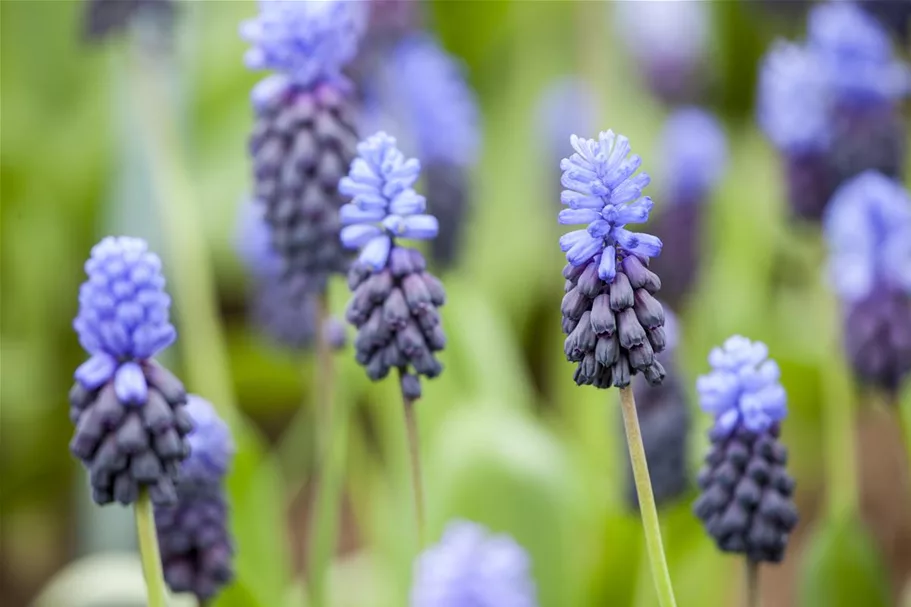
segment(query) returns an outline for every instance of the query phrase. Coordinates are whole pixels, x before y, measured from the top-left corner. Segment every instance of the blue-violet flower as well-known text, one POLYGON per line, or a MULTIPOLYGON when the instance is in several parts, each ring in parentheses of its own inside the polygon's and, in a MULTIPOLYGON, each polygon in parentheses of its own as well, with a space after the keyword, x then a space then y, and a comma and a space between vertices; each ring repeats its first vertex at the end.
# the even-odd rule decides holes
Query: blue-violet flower
POLYGON ((440 543, 426 550, 417 560, 410 607, 537 607, 535 586, 530 574, 530 563, 526 552, 511 538, 505 535, 491 535, 483 526, 465 521, 457 521, 449 524, 440 543))

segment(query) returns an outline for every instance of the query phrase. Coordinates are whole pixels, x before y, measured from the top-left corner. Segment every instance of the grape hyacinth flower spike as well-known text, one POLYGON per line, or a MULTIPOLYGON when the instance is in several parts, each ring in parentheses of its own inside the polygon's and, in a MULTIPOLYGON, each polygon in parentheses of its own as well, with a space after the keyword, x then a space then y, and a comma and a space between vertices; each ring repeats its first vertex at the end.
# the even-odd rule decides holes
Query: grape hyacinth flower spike
POLYGON ((569 207, 558 214, 560 224, 588 224, 587 228, 569 232, 559 239, 568 262, 564 269, 566 293, 562 301, 563 331, 568 335, 563 348, 568 361, 577 363, 574 379, 578 385, 593 385, 598 388, 618 387, 627 440, 647 543, 649 560, 661 607, 676 605, 662 543, 660 528, 633 394, 629 386, 633 375, 641 374, 650 385, 659 385, 665 377, 665 370, 657 356, 666 346, 664 309, 654 296, 660 288, 660 280, 648 267, 648 260, 661 252, 662 244, 656 236, 628 231, 627 224, 647 222, 653 202, 641 193, 651 180, 645 172, 639 172, 641 157, 632 154, 628 138, 609 131, 600 133, 598 140, 586 140, 573 135, 570 140, 576 153, 561 162, 563 191, 560 202, 569 207))
POLYGON ((907 143, 899 104, 911 93, 911 69, 894 56, 888 35, 875 19, 851 2, 831 2, 815 6, 809 13, 807 39, 804 45, 778 41, 764 58, 760 71, 757 109, 759 125, 783 156, 787 180, 789 201, 796 216, 819 221, 832 194, 840 183, 869 169, 877 170, 893 178, 902 174, 907 143))
POLYGON ((228 525, 228 508, 225 495, 224 481, 234 449, 227 424, 219 418, 211 404, 200 397, 190 394, 186 409, 195 424, 189 436, 191 453, 181 466, 181 475, 177 486, 178 502, 172 506, 156 506, 155 519, 162 559, 165 580, 172 591, 193 593, 202 605, 212 598, 233 579, 233 545, 228 525))
POLYGON ((345 247, 361 250, 349 273, 348 282, 353 294, 346 313, 347 320, 358 329, 354 344, 357 361, 364 366, 370 379, 376 381, 386 377, 391 370, 398 370, 412 450, 413 474, 419 530, 423 527, 423 511, 413 410, 413 404, 421 395, 420 375, 431 379, 441 374, 442 367, 435 354, 444 348, 446 340, 440 321, 439 307, 445 303, 445 292, 441 282, 427 271, 424 257, 416 250, 402 246, 399 239, 429 240, 436 236, 439 227, 436 218, 425 213, 426 201, 412 189, 420 171, 420 163, 415 159, 408 159, 396 148, 396 140, 381 131, 357 145, 359 156, 352 162, 349 174, 339 184, 339 191, 353 200, 341 208, 341 240, 345 247))
POLYGON ((338 243, 338 209, 342 203, 336 187, 354 155, 357 139, 351 83, 342 75, 342 70, 354 57, 366 20, 367 3, 341 0, 307 1, 261 0, 259 16, 242 24, 241 36, 252 44, 244 59, 250 69, 270 69, 276 72, 256 85, 251 95, 256 117, 250 147, 254 168, 255 185, 254 196, 266 209, 265 216, 270 228, 273 247, 283 261, 283 275, 298 300, 303 301, 309 293, 324 295, 330 274, 346 272, 350 260, 338 243))
POLYGON ((84 0, 83 32, 86 39, 91 42, 100 42, 128 28, 134 20, 142 18, 157 21, 160 28, 165 31, 170 30, 175 18, 176 8, 174 0, 84 0))
POLYGON ((675 110, 668 119, 661 133, 660 146, 663 167, 662 196, 666 204, 653 223, 653 231, 674 254, 655 258, 652 270, 662 278, 662 300, 676 307, 682 306, 698 276, 702 237, 703 209, 725 171, 727 156, 727 144, 724 130, 714 115, 695 106, 675 110))
POLYGON ((527 553, 508 535, 492 535, 481 525, 465 521, 455 521, 448 524, 440 543, 428 549, 419 557, 415 567, 415 577, 411 592, 410 607, 454 607, 458 606, 489 607, 537 607, 536 589, 530 574, 530 564, 527 553))
POLYGON ((694 505, 694 513, 700 519, 720 550, 744 555, 747 561, 749 604, 757 604, 756 570, 761 562, 778 563, 783 559, 789 536, 799 520, 793 497, 795 483, 787 471, 787 449, 779 442, 780 424, 786 416, 786 393, 780 383, 778 365, 770 359, 765 344, 734 335, 720 348, 713 349, 708 359, 713 371, 696 380, 701 409, 714 416, 715 422, 709 433, 711 447, 697 479, 701 493, 694 505))
POLYGON ((911 196, 900 183, 874 171, 868 171, 843 184, 833 197, 824 217, 824 229, 830 252, 829 273, 832 286, 842 302, 844 313, 844 344, 851 365, 859 380, 883 390, 894 399, 902 382, 911 372, 911 196))
MULTIPOLYGON (((667 343, 665 349, 657 356, 667 371, 664 381, 659 386, 652 386, 640 375, 635 377, 632 384, 646 457, 656 505, 660 507, 673 502, 684 494, 690 486, 690 473, 687 465, 691 417, 686 393, 676 359, 676 352, 679 341, 676 318, 666 307, 665 330, 667 343)), ((628 466, 625 497, 632 510, 639 508, 632 468, 628 466)))
POLYGON ((141 239, 126 237, 107 237, 94 246, 85 267, 89 279, 80 286, 78 314, 73 324, 83 348, 92 356, 75 371, 76 382, 69 395, 70 418, 76 427, 69 449, 88 469, 95 503, 103 505, 116 501, 124 505, 135 505, 139 538, 150 602, 155 607, 164 606, 164 591, 151 506, 175 503, 180 462, 188 455, 190 447, 186 437, 194 425, 185 407, 186 395, 182 383, 152 358, 174 341, 177 333, 169 321, 170 299, 165 290, 160 260, 141 239))

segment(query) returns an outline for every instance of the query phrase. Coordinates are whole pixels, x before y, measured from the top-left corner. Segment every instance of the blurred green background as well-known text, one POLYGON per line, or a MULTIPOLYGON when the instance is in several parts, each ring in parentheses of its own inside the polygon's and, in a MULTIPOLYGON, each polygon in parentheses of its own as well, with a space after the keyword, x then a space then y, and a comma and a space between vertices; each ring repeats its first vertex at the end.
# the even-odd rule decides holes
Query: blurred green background
MULTIPOLYGON (((247 280, 234 250, 237 210, 250 186, 246 139, 252 123, 248 92, 261 75, 245 71, 237 25, 256 11, 252 1, 181 2, 163 105, 137 99, 135 83, 145 77, 126 39, 88 46, 80 35, 82 3, 8 0, 0 3, 0 87, 2 91, 2 266, 0 500, 0 585, 4 606, 28 605, 51 577, 72 561, 93 551, 131 548, 129 512, 88 506, 83 472, 66 448, 72 432, 65 401, 74 369, 84 358, 71 328, 84 261, 100 236, 121 233, 146 237, 170 267, 181 263, 155 208, 164 192, 181 198, 169 206, 196 216, 199 230, 190 236, 210 256, 220 317, 226 332, 232 387, 248 420, 231 484, 239 553, 238 582, 222 603, 273 607, 285 601, 284 585, 301 566, 315 449, 311 388, 314 360, 274 348, 247 323, 247 280), (174 119, 179 130, 165 161, 147 149, 139 123, 174 119)), ((483 154, 474 177, 473 214, 460 265, 443 276, 449 296, 442 315, 450 342, 442 356, 446 373, 426 386, 419 410, 431 537, 453 516, 467 517, 511 534, 531 553, 542 606, 655 605, 645 564, 639 518, 623 504, 624 462, 615 393, 577 388, 563 354, 558 311, 563 283, 555 213, 558 170, 542 146, 535 105, 546 86, 562 75, 581 73, 599 93, 599 125, 626 133, 659 191, 661 176, 650 160, 667 109, 650 96, 617 39, 607 2, 446 2, 428 2, 429 22, 447 48, 465 60, 483 115, 483 154)), ((789 224, 776 155, 755 127, 751 110, 757 60, 775 35, 801 35, 801 11, 768 3, 712 2, 710 106, 724 118, 730 145, 729 169, 708 209, 702 275, 682 318, 681 362, 690 387, 712 347, 734 332, 765 341, 781 365, 791 407, 783 439, 790 449, 802 519, 783 565, 763 571, 765 605, 896 605, 911 576, 911 484, 898 414, 860 399, 858 415, 862 520, 825 517, 823 414, 832 398, 855 398, 840 369, 834 309, 822 285, 818 236, 789 224)), ((332 585, 333 604, 384 607, 404 604, 414 546, 401 410, 393 381, 370 386, 348 350, 338 355, 339 393, 335 404, 348 413, 349 440, 337 443, 336 458, 345 475, 340 538, 332 585)), ((680 606, 739 605, 740 561, 717 553, 690 511, 691 495, 663 511, 665 541, 680 606)), ((165 357, 193 391, 203 389, 181 372, 212 363, 188 358, 180 338, 165 357)), ((695 412, 692 470, 702 457, 707 419, 695 412)), ((342 311, 346 297, 343 283, 333 290, 333 307, 342 311)), ((902 402, 907 420, 911 397, 906 389, 902 402)))

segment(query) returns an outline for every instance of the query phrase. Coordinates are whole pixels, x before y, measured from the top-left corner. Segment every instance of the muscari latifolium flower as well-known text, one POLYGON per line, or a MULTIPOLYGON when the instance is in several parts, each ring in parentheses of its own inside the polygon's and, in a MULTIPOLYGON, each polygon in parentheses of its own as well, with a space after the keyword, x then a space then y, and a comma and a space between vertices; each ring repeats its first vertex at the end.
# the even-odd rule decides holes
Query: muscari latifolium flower
POLYGON ((456 263, 469 208, 469 172, 477 159, 480 140, 479 113, 476 96, 466 80, 463 67, 457 59, 445 51, 436 40, 427 34, 413 33, 402 38, 393 46, 365 84, 368 105, 372 110, 365 114, 367 132, 375 132, 379 126, 389 125, 397 133, 403 133, 402 148, 411 151, 421 158, 430 212, 439 218, 440 231, 429 247, 434 261, 445 267, 456 263))
POLYGON ((188 438, 192 452, 181 465, 181 472, 177 487, 178 500, 175 505, 155 507, 155 520, 165 580, 172 591, 193 593, 201 603, 209 600, 233 579, 233 545, 228 525, 228 508, 225 493, 224 482, 234 450, 233 444, 227 424, 219 418, 211 404, 196 395, 189 395, 186 409, 193 421, 194 427, 188 438))
POLYGON ((339 191, 353 200, 341 208, 341 241, 346 248, 361 250, 349 272, 348 280, 353 296, 347 308, 346 318, 359 329, 355 341, 356 358, 372 380, 382 379, 393 369, 399 369, 404 397, 413 400, 420 397, 419 375, 434 378, 443 370, 434 353, 443 349, 446 342, 438 309, 445 301, 445 293, 441 282, 426 270, 425 260, 419 251, 402 246, 400 239, 430 240, 439 231, 436 218, 426 213, 426 200, 412 189, 420 171, 420 163, 415 159, 408 159, 397 149, 395 139, 382 132, 370 137, 358 145, 359 156, 353 161, 348 175, 340 181, 339 191))
POLYGON ((697 380, 701 409, 714 416, 715 422, 709 433, 711 446, 697 481, 702 492, 694 504, 694 511, 721 551, 743 554, 753 562, 779 562, 783 559, 789 535, 799 519, 792 497, 795 483, 786 470, 787 450, 779 441, 779 425, 786 415, 786 394, 780 383, 778 365, 769 358, 765 344, 734 335, 722 347, 713 349, 708 359, 713 371, 697 380))
POLYGON ((650 384, 659 384, 666 372, 655 355, 665 348, 664 311, 654 296, 660 288, 660 280, 648 267, 648 260, 660 253, 662 245, 660 239, 648 234, 631 232, 626 225, 646 222, 653 204, 651 198, 642 196, 642 190, 649 184, 649 176, 643 172, 636 174, 642 161, 638 155, 631 154, 628 138, 607 131, 601 133, 598 140, 586 140, 573 135, 570 140, 576 153, 561 162, 563 170, 561 202, 569 208, 559 212, 559 222, 564 225, 588 224, 586 228, 566 233, 559 241, 569 263, 564 269, 566 295, 562 301, 563 330, 567 335, 564 350, 568 360, 578 363, 574 378, 578 385, 594 385, 599 388, 628 386, 632 375, 642 373, 650 384))
POLYGON ((342 202, 336 188, 354 155, 357 140, 351 83, 342 75, 342 69, 354 57, 366 20, 367 3, 351 0, 297 1, 289 0, 260 0, 260 15, 242 25, 241 36, 253 45, 244 58, 250 69, 269 69, 277 72, 259 83, 252 92, 256 120, 250 144, 255 176, 254 197, 264 208, 274 248, 283 261, 282 276, 301 303, 310 293, 324 294, 330 274, 346 272, 350 260, 338 243, 338 209, 342 202))
POLYGON ((317 326, 319 313, 317 294, 306 294, 302 297, 294 291, 293 286, 283 279, 281 258, 272 247, 269 228, 263 216, 263 206, 248 200, 239 207, 237 250, 252 279, 250 294, 251 316, 255 326, 277 344, 296 350, 308 348, 314 344, 318 331, 322 331, 328 344, 337 349, 344 347, 346 339, 344 324, 334 316, 327 318, 321 326, 317 326))
POLYGON ((691 290, 698 274, 702 239, 703 209, 725 171, 727 162, 727 144, 724 130, 715 116, 704 110, 694 107, 685 107, 672 112, 661 132, 659 146, 663 177, 661 184, 662 200, 666 203, 652 224, 652 229, 673 255, 660 256, 654 260, 653 270, 662 277, 662 299, 673 306, 680 306, 691 290))
MULTIPOLYGON (((676 352, 679 339, 676 318, 666 307, 665 318, 666 347, 657 357, 668 373, 661 385, 650 385, 641 374, 635 377, 632 382, 643 445, 646 455, 655 502, 658 507, 672 502, 683 494, 690 486, 690 474, 687 463, 691 417, 681 374, 676 361, 676 352)), ((628 462, 626 480, 626 499, 631 508, 638 508, 638 499, 632 468, 628 462)), ((623 455, 629 463, 629 451, 623 448, 623 455)))
POLYGON ((864 382, 883 389, 893 394, 897 392, 903 379, 911 372, 911 196, 899 182, 870 170, 850 180, 836 191, 824 217, 824 229, 830 252, 829 265, 830 282, 842 302, 844 313, 844 342, 848 358, 857 376, 864 382))
POLYGON ((186 436, 192 427, 192 421, 185 409, 186 396, 182 383, 152 358, 176 339, 176 331, 169 321, 170 298, 165 291, 160 260, 141 239, 125 237, 107 237, 94 247, 85 268, 89 279, 80 286, 79 311, 74 324, 81 346, 92 356, 75 371, 76 383, 70 393, 70 417, 76 427, 69 449, 89 470, 94 501, 103 505, 116 500, 125 505, 136 502, 140 488, 147 488, 153 504, 167 504, 177 500, 175 485, 180 463, 190 451, 186 436))
POLYGON ((523 548, 507 535, 493 535, 481 525, 465 521, 455 521, 448 525, 440 542, 426 550, 416 562, 410 607, 537 607, 535 584, 531 578, 529 558, 523 548))
POLYGON ((911 71, 894 56, 891 42, 878 22, 852 3, 836 2, 817 6, 809 13, 807 41, 803 44, 778 41, 767 54, 760 69, 757 111, 760 126, 785 159, 789 200, 795 213, 800 217, 818 220, 833 192, 841 182, 868 169, 875 169, 891 176, 900 175, 904 164, 906 135, 898 104, 911 92, 911 71))

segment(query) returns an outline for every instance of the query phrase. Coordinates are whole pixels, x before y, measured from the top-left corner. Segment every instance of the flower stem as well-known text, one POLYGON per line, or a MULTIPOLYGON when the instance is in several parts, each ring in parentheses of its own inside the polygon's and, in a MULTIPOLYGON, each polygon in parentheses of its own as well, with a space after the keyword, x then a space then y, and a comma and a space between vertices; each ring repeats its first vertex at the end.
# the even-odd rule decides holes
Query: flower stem
POLYGON ((139 547, 143 574, 147 589, 148 607, 167 607, 166 598, 167 594, 163 575, 152 504, 147 489, 142 488, 134 507, 139 547))
POLYGON ((314 385, 319 418, 317 444, 318 471, 314 486, 315 495, 314 506, 308 536, 310 542, 309 553, 308 590, 310 605, 320 607, 326 603, 326 578, 333 555, 338 533, 338 515, 342 492, 348 430, 347 407, 342 403, 334 403, 335 375, 333 361, 333 352, 324 328, 329 315, 327 295, 320 298, 317 322, 317 374, 314 385))
POLYGON ((419 439, 414 407, 415 401, 405 396, 404 392, 402 394, 411 468, 411 477, 414 501, 414 509, 417 531, 418 544, 421 549, 424 545, 425 512, 424 507, 424 496, 421 469, 419 439))
POLYGON ((745 556, 745 575, 746 597, 746 607, 759 607, 760 603, 759 572, 759 563, 745 556))
POLYGON ((620 397, 626 435, 646 541, 647 551, 652 575, 661 607, 677 607, 662 543, 660 526, 649 474, 645 452, 640 430, 634 396, 630 387, 620 388, 620 397))

